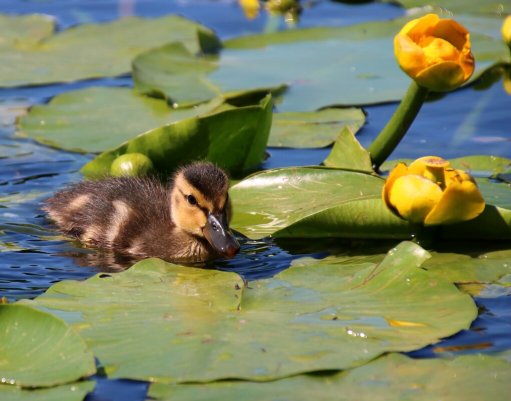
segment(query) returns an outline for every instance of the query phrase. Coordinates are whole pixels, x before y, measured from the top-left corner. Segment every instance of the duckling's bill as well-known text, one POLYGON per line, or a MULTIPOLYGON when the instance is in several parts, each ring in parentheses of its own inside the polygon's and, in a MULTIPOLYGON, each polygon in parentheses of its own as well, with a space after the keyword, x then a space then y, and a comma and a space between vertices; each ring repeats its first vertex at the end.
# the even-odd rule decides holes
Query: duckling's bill
POLYGON ((230 257, 234 257, 240 249, 240 245, 228 227, 227 219, 225 213, 218 214, 208 213, 207 218, 207 223, 203 229, 203 233, 205 237, 214 249, 223 256, 230 257))

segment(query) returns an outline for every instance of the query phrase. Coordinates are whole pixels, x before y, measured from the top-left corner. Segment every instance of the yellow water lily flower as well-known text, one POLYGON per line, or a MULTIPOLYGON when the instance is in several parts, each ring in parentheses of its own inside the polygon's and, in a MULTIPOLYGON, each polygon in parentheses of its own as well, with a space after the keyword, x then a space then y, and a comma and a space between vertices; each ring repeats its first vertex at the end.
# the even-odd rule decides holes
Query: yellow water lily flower
POLYGON ((394 45, 395 55, 401 69, 405 72, 421 86, 434 91, 450 91, 460 86, 469 79, 473 72, 475 65, 474 58, 471 52, 470 34, 463 26, 451 19, 440 19, 436 14, 428 14, 422 17, 408 22, 394 38, 394 45))
POLYGON ((260 0, 238 0, 239 3, 243 10, 245 17, 250 20, 255 19, 259 14, 260 9, 261 7, 259 1, 260 0))
POLYGON ((505 18, 501 31, 503 39, 506 44, 511 48, 511 15, 510 15, 505 18))
POLYGON ((388 207, 396 214, 405 219, 414 223, 422 223, 427 226, 445 224, 451 224, 473 219, 483 212, 485 206, 485 202, 473 178, 464 171, 452 168, 449 162, 439 157, 433 156, 427 156, 416 160, 408 166, 400 162, 391 172, 383 188, 382 197, 388 207))

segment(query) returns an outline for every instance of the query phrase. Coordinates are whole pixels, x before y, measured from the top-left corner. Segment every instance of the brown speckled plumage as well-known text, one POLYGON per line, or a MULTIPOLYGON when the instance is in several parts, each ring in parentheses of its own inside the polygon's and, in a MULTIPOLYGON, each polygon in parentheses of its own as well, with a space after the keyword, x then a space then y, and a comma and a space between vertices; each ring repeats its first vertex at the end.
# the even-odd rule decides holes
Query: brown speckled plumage
MULTIPOLYGON (((127 255, 139 257, 159 257, 172 261, 203 261, 221 255, 208 241, 202 233, 207 222, 208 212, 227 215, 229 204, 227 200, 228 179, 224 172, 210 163, 194 163, 179 170, 170 184, 166 186, 155 179, 126 177, 101 180, 80 182, 56 193, 52 198, 48 199, 44 208, 50 217, 63 232, 95 247, 114 250, 127 255), (192 205, 187 202, 190 190, 201 199, 202 205, 192 205)), ((229 249, 229 256, 233 256, 237 250, 229 249)))

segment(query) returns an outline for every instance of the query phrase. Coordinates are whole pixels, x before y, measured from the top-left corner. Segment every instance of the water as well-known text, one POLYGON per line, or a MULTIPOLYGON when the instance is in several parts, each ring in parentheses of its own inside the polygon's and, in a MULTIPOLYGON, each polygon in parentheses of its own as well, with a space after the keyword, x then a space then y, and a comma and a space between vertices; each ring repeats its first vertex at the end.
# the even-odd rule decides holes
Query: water
MULTIPOLYGON (((54 283, 66 279, 85 279, 101 270, 93 265, 96 253, 64 238, 53 230, 40 210, 41 201, 57 189, 81 179, 78 170, 91 156, 59 151, 14 136, 13 119, 24 106, 45 102, 57 94, 82 87, 102 85, 119 86, 132 85, 129 76, 31 88, 0 89, 0 296, 6 296, 10 301, 38 296, 54 283)), ((511 99, 499 81, 483 91, 471 87, 454 93, 443 99, 426 103, 405 139, 391 157, 416 158, 418 148, 421 154, 434 154, 449 158, 472 154, 486 154, 511 157, 510 111, 511 99)), ((179 13, 213 28, 222 39, 248 33, 261 32, 275 24, 262 16, 251 22, 245 21, 235 1, 214 1, 126 0, 122 1, 50 0, 3 0, 0 4, 0 12, 13 14, 24 13, 46 13, 57 17, 59 30, 81 23, 109 21, 127 15, 154 17, 169 13, 179 13)), ((438 344, 409 354, 416 357, 429 357, 455 353, 494 352, 511 348, 510 327, 511 291, 496 294, 484 293, 475 298, 482 312, 471 328, 438 344)), ((237 271, 247 279, 269 277, 288 267, 293 260, 302 256, 323 257, 329 253, 357 252, 349 242, 329 241, 254 241, 243 239, 241 253, 231 260, 215 263, 223 270, 237 271)), ((397 17, 404 13, 397 7, 386 4, 371 4, 352 6, 326 1, 320 1, 305 9, 299 26, 333 25, 337 26, 371 20, 397 17)), ((88 401, 111 400, 143 400, 147 389, 146 383, 97 377, 97 389, 87 397, 88 401)), ((270 158, 263 163, 264 168, 320 164, 330 149, 306 149, 298 150, 269 148, 270 158)), ((367 124, 357 136, 363 145, 368 145, 392 114, 395 103, 364 108, 368 115, 367 124)))

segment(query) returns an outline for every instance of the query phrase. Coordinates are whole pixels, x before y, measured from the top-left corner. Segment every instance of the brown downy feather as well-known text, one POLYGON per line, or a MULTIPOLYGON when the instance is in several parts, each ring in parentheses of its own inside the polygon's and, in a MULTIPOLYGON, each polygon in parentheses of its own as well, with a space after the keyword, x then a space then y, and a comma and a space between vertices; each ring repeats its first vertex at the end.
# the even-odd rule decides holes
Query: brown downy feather
MULTIPOLYGON (((182 212, 171 210, 171 200, 174 182, 164 185, 155 179, 123 177, 94 181, 80 182, 56 193, 52 198, 48 199, 43 209, 63 232, 95 247, 114 250, 124 254, 141 258, 154 256, 173 261, 202 261, 219 256, 216 251, 201 234, 200 228, 194 233, 176 226, 176 218, 173 214, 182 212)), ((175 178, 184 177, 186 182, 191 184, 193 190, 197 189, 212 205, 227 194, 228 179, 223 171, 209 163, 195 163, 178 171, 175 178)), ((228 207, 225 201, 223 207, 228 207)), ((183 205, 184 201, 177 206, 183 205)))

